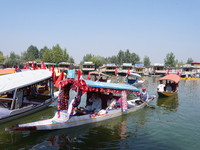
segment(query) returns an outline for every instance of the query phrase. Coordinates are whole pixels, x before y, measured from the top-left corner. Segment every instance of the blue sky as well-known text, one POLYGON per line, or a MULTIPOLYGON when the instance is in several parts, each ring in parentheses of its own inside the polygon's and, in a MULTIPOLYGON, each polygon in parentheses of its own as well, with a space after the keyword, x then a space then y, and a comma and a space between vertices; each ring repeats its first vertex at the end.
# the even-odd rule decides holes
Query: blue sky
POLYGON ((152 64, 155 63, 163 63, 167 53, 173 52, 177 60, 185 62, 190 57, 195 61, 200 62, 199 52, 200 48, 200 0, 76 0, 72 1, 64 0, 55 1, 49 0, 36 0, 32 1, 24 0, 0 0, 0 50, 3 52, 4 56, 9 55, 12 50, 19 55, 31 45, 36 46, 39 50, 45 46, 49 48, 57 44, 66 49, 70 56, 74 57, 76 64, 82 60, 83 56, 90 53, 95 55, 99 55, 105 57, 116 55, 120 50, 134 52, 140 56, 141 61, 143 61, 144 56, 148 56, 152 64))

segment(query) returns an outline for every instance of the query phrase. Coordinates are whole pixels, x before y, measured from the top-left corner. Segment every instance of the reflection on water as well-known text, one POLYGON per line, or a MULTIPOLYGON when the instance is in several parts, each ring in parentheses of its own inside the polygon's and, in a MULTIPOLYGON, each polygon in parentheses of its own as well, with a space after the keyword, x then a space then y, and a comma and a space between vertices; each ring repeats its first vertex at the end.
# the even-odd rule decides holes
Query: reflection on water
POLYGON ((175 95, 170 97, 158 97, 157 102, 157 106, 162 107, 160 108, 164 108, 161 110, 165 109, 164 110, 168 112, 168 111, 172 112, 176 112, 178 109, 179 104, 178 101, 178 94, 175 95))

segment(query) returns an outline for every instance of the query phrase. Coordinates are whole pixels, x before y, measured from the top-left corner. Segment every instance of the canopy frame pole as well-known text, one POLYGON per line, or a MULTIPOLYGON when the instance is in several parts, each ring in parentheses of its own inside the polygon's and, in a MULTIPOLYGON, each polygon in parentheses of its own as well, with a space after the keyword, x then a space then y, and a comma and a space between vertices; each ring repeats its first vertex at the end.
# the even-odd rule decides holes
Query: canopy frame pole
POLYGON ((11 110, 13 110, 14 105, 16 96, 17 90, 17 88, 15 88, 15 89, 12 102, 11 106, 11 110))

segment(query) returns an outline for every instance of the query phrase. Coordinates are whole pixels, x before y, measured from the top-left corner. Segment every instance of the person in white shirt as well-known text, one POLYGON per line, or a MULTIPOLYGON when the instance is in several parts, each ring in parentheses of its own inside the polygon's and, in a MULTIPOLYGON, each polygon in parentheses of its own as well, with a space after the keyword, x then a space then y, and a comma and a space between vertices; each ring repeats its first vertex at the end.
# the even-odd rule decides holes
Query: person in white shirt
POLYGON ((92 102, 91 111, 97 112, 101 110, 102 108, 102 101, 100 97, 98 97, 98 93, 93 93, 90 99, 89 98, 89 102, 92 102))
POLYGON ((163 84, 163 81, 160 81, 160 83, 157 88, 157 91, 162 92, 164 91, 165 84, 163 84))
POLYGON ((115 105, 117 102, 117 100, 113 98, 113 94, 111 93, 109 93, 109 99, 107 101, 107 106, 106 110, 111 109, 113 109, 115 105))

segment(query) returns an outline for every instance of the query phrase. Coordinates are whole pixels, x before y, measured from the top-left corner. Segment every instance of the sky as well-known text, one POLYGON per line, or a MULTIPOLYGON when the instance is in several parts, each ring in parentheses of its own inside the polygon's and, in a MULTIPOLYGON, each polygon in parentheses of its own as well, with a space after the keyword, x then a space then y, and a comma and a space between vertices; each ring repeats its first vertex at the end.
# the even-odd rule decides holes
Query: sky
POLYGON ((177 60, 186 63, 188 58, 191 58, 195 61, 200 62, 200 8, 200 0, 72 0, 61 0, 57 1, 49 0, 0 0, 0 51, 9 56, 11 51, 21 55, 21 53, 27 50, 30 45, 36 46, 39 50, 45 46, 51 48, 58 43, 62 49, 66 48, 69 55, 73 57, 76 63, 80 63, 86 54, 98 55, 105 57, 113 56, 118 54, 119 50, 134 52, 140 56, 140 62, 146 56, 150 57, 151 64, 156 63, 164 63, 167 54, 173 52, 177 60))

